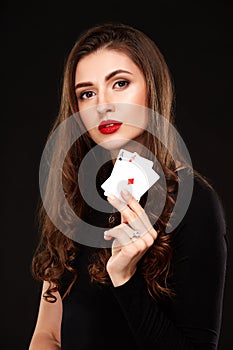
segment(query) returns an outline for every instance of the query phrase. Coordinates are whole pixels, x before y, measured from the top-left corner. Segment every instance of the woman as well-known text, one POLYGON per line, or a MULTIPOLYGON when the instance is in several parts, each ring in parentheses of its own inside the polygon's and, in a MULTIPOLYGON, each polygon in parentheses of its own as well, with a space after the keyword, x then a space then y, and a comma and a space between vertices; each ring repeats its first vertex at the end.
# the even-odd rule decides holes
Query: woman
MULTIPOLYGON (((173 90, 168 68, 162 55, 152 40, 139 30, 123 24, 108 23, 90 28, 80 36, 70 53, 66 65, 60 111, 49 136, 74 114, 79 136, 65 154, 62 169, 62 184, 66 200, 80 220, 80 226, 70 224, 64 202, 58 200, 54 185, 56 175, 50 171, 44 198, 48 198, 41 205, 39 216, 41 238, 34 256, 32 266, 34 275, 43 285, 38 317, 29 350, 48 349, 78 350, 97 347, 117 349, 121 346, 131 349, 217 349, 220 332, 226 262, 226 230, 221 202, 216 192, 204 177, 192 169, 179 149, 175 135, 167 125, 173 125, 173 90), (129 191, 121 190, 121 198, 110 193, 105 197, 101 185, 110 175, 117 157, 121 149, 137 153, 158 163, 164 175, 165 183, 157 182, 137 200, 129 191), (187 178, 191 179, 194 173, 192 196, 186 212, 180 220, 168 230, 178 196, 180 186, 187 178), (88 154, 92 155, 87 164, 94 164, 92 170, 97 169, 96 185, 99 196, 109 210, 98 210, 93 202, 84 201, 92 185, 91 174, 81 170, 82 162, 88 154), (51 207, 64 226, 55 225, 44 203, 53 203, 51 207), (101 232, 104 241, 95 240, 90 244, 86 243, 93 227, 94 232, 101 232), (157 198, 164 198, 162 209, 158 216, 157 198), (74 226, 78 235, 69 234, 74 226), (175 153, 179 161, 172 159, 175 153)), ((65 149, 63 142, 70 138, 62 136, 53 151, 53 156, 65 149)), ((183 195, 189 190, 183 188, 183 195)))

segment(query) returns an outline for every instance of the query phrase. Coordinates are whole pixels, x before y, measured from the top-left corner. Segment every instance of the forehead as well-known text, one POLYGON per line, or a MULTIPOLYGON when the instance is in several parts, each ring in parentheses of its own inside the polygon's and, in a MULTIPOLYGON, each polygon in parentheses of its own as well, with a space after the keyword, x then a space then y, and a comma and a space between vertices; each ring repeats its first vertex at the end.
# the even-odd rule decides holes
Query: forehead
POLYGON ((115 70, 119 69, 123 69, 128 70, 133 73, 140 73, 140 69, 138 67, 129 56, 124 52, 118 50, 110 49, 101 49, 89 54, 81 59, 78 63, 76 69, 76 80, 80 81, 82 80, 86 81, 93 80, 95 77, 104 76, 115 70))

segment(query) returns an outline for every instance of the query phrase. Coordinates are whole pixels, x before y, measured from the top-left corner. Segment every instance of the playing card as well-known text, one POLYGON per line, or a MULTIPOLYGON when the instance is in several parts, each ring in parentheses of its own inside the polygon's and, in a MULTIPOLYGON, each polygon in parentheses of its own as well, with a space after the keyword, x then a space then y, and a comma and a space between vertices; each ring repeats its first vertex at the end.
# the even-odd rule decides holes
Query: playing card
POLYGON ((119 153, 116 161, 114 167, 110 176, 101 186, 105 191, 104 193, 107 197, 110 194, 112 194, 123 200, 120 194, 123 189, 126 189, 139 201, 142 195, 159 179, 159 175, 152 169, 153 162, 147 159, 142 157, 135 152, 131 152, 121 149, 119 153))
POLYGON ((145 167, 148 168, 152 168, 153 164, 153 162, 152 161, 141 156, 136 152, 135 151, 132 155, 131 159, 139 165, 141 165, 144 169, 145 167))
POLYGON ((117 171, 118 173, 118 169, 119 161, 121 162, 122 160, 127 161, 132 161, 132 158, 135 157, 134 153, 121 149, 117 157, 117 159, 115 163, 114 167, 110 176, 102 185, 101 187, 105 190, 105 193, 110 183, 111 183, 114 176, 117 171))
POLYGON ((110 176, 102 185, 101 187, 106 191, 109 185, 112 181, 115 174, 115 173, 119 171, 118 165, 120 164, 118 163, 123 161, 121 160, 128 161, 132 161, 132 158, 136 156, 131 152, 121 149, 117 157, 117 159, 115 163, 114 167, 110 176))

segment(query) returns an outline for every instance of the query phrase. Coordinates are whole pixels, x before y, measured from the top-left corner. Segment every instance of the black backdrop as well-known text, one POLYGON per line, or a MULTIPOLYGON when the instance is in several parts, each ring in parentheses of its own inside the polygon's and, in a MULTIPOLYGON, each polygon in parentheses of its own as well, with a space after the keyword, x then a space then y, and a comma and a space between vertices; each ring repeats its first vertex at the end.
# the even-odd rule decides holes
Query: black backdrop
POLYGON ((32 256, 38 237, 35 221, 37 204, 39 196, 38 173, 40 159, 48 132, 57 114, 61 89, 61 79, 65 60, 78 34, 90 25, 109 20, 119 20, 133 25, 144 31, 153 38, 163 53, 169 66, 175 83, 176 95, 176 124, 189 150, 194 167, 211 180, 221 197, 225 208, 230 242, 221 336, 218 350, 229 350, 233 348, 233 307, 232 296, 233 292, 232 277, 233 268, 232 249, 232 167, 232 137, 233 120, 232 107, 232 70, 233 54, 232 37, 233 7, 231 1, 208 2, 187 1, 183 4, 165 1, 154 1, 153 6, 144 4, 132 5, 126 10, 126 3, 114 2, 102 7, 97 2, 95 6, 90 2, 65 2, 59 4, 49 2, 34 4, 19 2, 15 4, 11 2, 1 5, 1 79, 2 83, 1 140, 2 189, 1 222, 1 303, 2 307, 1 344, 6 344, 4 349, 24 350, 28 348, 29 341, 35 324, 39 298, 39 285, 32 279, 30 267, 32 256))

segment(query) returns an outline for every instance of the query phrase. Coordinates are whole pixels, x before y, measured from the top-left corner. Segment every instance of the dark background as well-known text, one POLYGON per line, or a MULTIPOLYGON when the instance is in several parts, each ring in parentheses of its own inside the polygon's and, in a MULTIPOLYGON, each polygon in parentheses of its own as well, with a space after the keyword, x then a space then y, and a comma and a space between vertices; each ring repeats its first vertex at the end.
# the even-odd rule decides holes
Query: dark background
POLYGON ((57 114, 59 105, 63 69, 66 58, 79 33, 90 25, 109 20, 119 20, 137 27, 153 38, 164 55, 173 76, 176 92, 176 124, 189 150, 195 168, 211 180, 222 199, 226 214, 229 239, 229 254, 221 334, 219 346, 219 350, 231 350, 233 346, 233 303, 232 299, 233 291, 232 275, 233 267, 232 230, 233 226, 232 209, 232 158, 233 145, 232 80, 233 48, 232 37, 233 7, 231 1, 207 2, 188 1, 183 3, 163 1, 145 2, 126 6, 126 2, 113 2, 104 6, 97 3, 64 1, 59 4, 48 2, 17 3, 9 2, 1 5, 1 83, 2 87, 1 134, 2 185, 1 226, 1 303, 2 307, 1 344, 6 344, 4 349, 15 350, 27 350, 36 319, 39 299, 39 285, 32 278, 30 266, 33 252, 38 239, 36 223, 36 211, 39 195, 38 177, 39 163, 48 132, 57 114))

